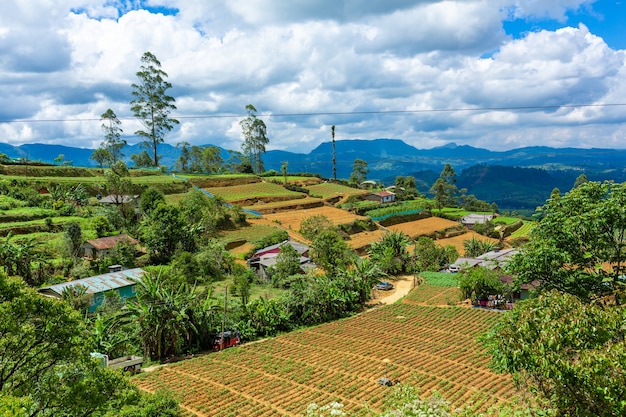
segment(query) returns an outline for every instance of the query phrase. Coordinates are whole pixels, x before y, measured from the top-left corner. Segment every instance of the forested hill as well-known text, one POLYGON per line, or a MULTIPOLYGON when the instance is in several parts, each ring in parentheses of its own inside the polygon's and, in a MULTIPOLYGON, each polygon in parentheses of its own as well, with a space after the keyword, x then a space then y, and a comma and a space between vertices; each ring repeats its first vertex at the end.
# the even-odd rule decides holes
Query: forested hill
MULTIPOLYGON (((420 191, 426 193, 446 163, 450 163, 457 173, 459 188, 467 188, 469 193, 489 202, 496 202, 500 208, 533 210, 537 206, 543 204, 555 187, 565 192, 571 188, 577 176, 583 173, 591 180, 612 180, 618 182, 626 182, 626 150, 530 147, 499 152, 451 143, 447 145, 430 149, 418 149, 398 139, 355 140, 339 140, 335 142, 338 178, 349 178, 355 158, 367 161, 369 172, 367 178, 390 184, 400 175, 414 175, 420 191)), ((267 152, 264 156, 265 168, 280 171, 283 163, 287 161, 289 172, 307 172, 320 174, 325 177, 333 177, 333 152, 331 142, 324 142, 307 154, 275 150, 267 152)), ((41 144, 30 144, 15 146, 0 143, 0 152, 12 157, 52 163, 62 155, 64 162, 76 166, 96 166, 95 162, 90 159, 93 149, 41 144)), ((173 167, 181 151, 170 144, 160 144, 159 149, 162 166, 173 167)), ((123 151, 127 164, 132 165, 130 155, 143 151, 140 144, 125 147, 123 151)), ((222 156, 226 161, 229 152, 222 149, 222 156)))

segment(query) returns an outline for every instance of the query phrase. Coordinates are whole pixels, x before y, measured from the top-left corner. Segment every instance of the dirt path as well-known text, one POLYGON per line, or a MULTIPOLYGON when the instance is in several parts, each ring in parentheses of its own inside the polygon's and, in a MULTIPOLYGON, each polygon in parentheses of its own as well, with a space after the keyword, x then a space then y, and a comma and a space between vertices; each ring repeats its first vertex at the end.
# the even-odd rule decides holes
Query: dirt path
POLYGON ((374 304, 391 304, 397 301, 403 297, 410 292, 413 287, 414 277, 411 275, 404 275, 406 276, 401 276, 396 280, 391 282, 394 284, 394 289, 391 291, 386 291, 374 290, 374 296, 372 300, 374 304))

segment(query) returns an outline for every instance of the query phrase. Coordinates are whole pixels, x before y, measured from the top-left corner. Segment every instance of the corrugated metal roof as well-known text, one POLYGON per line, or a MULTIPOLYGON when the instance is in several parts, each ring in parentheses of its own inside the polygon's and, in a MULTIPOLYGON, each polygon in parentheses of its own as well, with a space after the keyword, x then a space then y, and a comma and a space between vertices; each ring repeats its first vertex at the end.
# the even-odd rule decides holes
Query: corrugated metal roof
POLYGON ((277 244, 266 247, 262 249, 258 250, 254 253, 253 257, 257 257, 262 256, 267 252, 277 249, 285 245, 291 245, 295 249, 297 253, 302 254, 306 252, 309 248, 307 246, 291 240, 287 240, 277 244))
POLYGON ((140 268, 134 268, 81 279, 62 283, 40 288, 38 291, 44 293, 53 293, 61 295, 66 288, 74 286, 81 285, 85 287, 88 294, 98 293, 129 286, 136 284, 135 281, 140 280, 145 271, 140 268))

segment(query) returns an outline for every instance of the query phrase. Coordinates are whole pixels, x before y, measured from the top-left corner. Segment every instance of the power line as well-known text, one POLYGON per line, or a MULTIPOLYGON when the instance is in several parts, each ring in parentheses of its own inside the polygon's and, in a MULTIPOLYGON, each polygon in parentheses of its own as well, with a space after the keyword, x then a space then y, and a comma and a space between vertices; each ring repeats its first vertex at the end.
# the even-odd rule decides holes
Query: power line
MULTIPOLYGON (((626 106, 626 103, 601 103, 597 104, 581 104, 559 105, 525 106, 483 107, 476 107, 441 109, 390 110, 355 111, 315 112, 293 113, 265 113, 256 116, 258 117, 300 117, 323 116, 366 115, 381 115, 435 113, 468 112, 489 111, 502 111, 547 110, 563 108, 592 108, 617 107, 626 106)), ((0 123, 33 123, 56 122, 73 122, 102 121, 102 118, 69 118, 67 119, 30 119, 0 120, 0 123)), ((248 114, 216 114, 213 115, 171 116, 175 119, 204 119, 237 118, 246 117, 248 114)), ((120 120, 137 120, 137 117, 119 117, 120 120)))

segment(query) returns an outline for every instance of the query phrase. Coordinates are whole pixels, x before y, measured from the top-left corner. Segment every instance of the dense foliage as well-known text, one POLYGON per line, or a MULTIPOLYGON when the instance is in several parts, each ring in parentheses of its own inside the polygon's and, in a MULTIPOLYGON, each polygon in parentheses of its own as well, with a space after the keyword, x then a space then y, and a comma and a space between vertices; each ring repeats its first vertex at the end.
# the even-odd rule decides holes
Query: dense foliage
POLYGON ((484 338, 493 356, 492 365, 497 371, 514 373, 518 382, 538 393, 563 416, 620 416, 626 414, 626 344, 624 340, 626 314, 623 309, 584 303, 574 296, 553 290, 525 302, 506 315, 484 338))
POLYGON ((143 396, 125 378, 121 373, 100 367, 90 356, 94 345, 81 316, 68 303, 40 296, 18 278, 9 278, 0 271, 0 414, 23 417, 48 416, 62 417, 89 416, 147 416, 147 410, 159 403, 164 416, 178 416, 178 408, 176 403, 162 397, 143 396))
POLYGON ((616 293, 618 303, 625 292, 623 279, 626 269, 626 184, 585 182, 562 196, 557 191, 541 209, 541 220, 531 233, 531 240, 514 259, 509 268, 518 275, 520 284, 540 280, 542 288, 553 289, 575 295, 585 302, 616 293))

